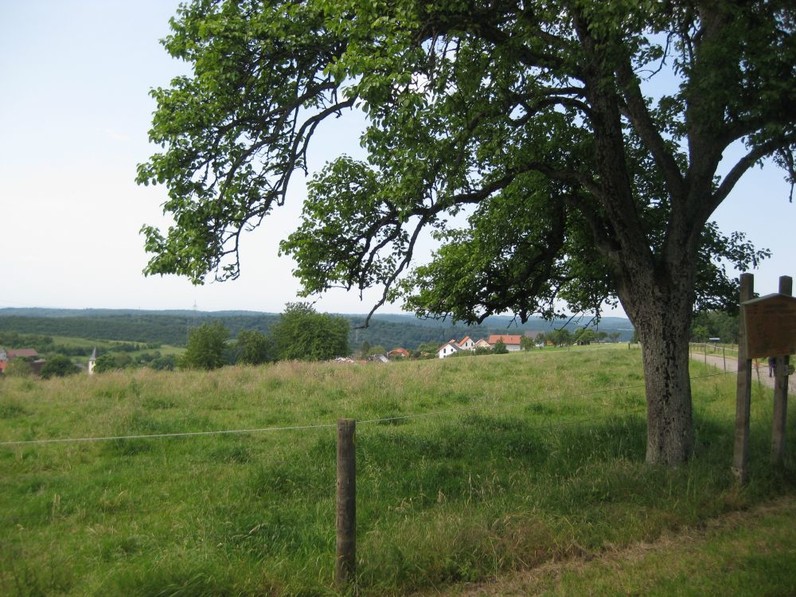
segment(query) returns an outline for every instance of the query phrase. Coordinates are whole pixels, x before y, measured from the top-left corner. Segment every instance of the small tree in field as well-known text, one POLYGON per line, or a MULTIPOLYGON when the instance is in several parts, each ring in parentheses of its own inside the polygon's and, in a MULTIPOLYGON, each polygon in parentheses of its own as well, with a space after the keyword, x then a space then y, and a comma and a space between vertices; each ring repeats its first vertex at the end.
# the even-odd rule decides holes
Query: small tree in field
POLYGON ((272 340, 264 334, 256 330, 244 330, 238 333, 237 342, 238 361, 245 364, 256 365, 275 360, 275 351, 272 340))
POLYGON ((215 369, 221 367, 225 364, 225 352, 227 347, 226 342, 229 336, 229 332, 220 322, 204 324, 190 331, 186 349, 181 361, 185 367, 199 369, 215 369))
POLYGON ((725 268, 749 269, 763 256, 739 234, 722 235, 709 219, 749 169, 764 162, 782 166, 793 181, 796 143, 796 4, 791 0, 507 0, 499 2, 331 0, 194 1, 181 6, 164 46, 195 71, 152 93, 158 103, 149 137, 164 149, 138 168, 138 182, 167 184, 166 209, 176 220, 166 233, 144 226, 149 274, 179 273, 198 283, 213 271, 221 280, 239 275, 239 235, 285 201, 294 172, 308 169, 308 147, 324 121, 359 108, 368 124, 360 140, 367 157, 360 161, 344 155, 327 164, 311 179, 301 226, 281 247, 297 261, 297 273, 308 295, 338 286, 360 290, 379 285, 384 293, 374 308, 397 298, 418 314, 479 323, 492 313, 513 312, 525 322, 535 312, 554 317, 565 302, 571 312, 599 312, 603 304, 620 302, 641 338, 647 405, 647 461, 675 466, 688 459, 694 444, 688 345, 693 310, 722 307, 737 300, 737 285, 725 268), (429 262, 412 268, 426 230, 443 243, 429 262))
POLYGON ((312 306, 305 303, 289 303, 276 324, 272 327, 271 332, 276 348, 277 355, 280 360, 325 360, 349 355, 348 337, 349 331, 349 323, 345 318, 316 312, 312 306))

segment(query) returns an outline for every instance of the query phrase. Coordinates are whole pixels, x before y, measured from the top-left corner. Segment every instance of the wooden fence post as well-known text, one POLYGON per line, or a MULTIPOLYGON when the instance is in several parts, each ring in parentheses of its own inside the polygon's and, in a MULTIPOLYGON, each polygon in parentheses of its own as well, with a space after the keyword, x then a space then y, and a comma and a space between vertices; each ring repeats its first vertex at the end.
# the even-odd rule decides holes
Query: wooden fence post
MULTIPOLYGON (((752 381, 751 360, 747 358, 746 334, 746 322, 743 308, 741 307, 739 321, 737 373, 736 414, 733 461, 732 470, 740 484, 745 484, 748 479, 751 389, 752 381)), ((754 287, 754 275, 744 272, 740 277, 740 303, 753 299, 754 287)))
MULTIPOLYGON (((788 383, 789 355, 776 355, 775 379, 772 436, 772 446, 771 461, 776 465, 782 464, 784 460, 786 434, 788 383)), ((782 275, 779 279, 779 293, 788 296, 792 296, 792 277, 782 275)))
POLYGON ((351 419, 339 419, 337 427, 337 480, 336 503, 336 555, 335 578, 338 587, 344 587, 355 581, 356 573, 356 488, 355 433, 356 421, 351 419))

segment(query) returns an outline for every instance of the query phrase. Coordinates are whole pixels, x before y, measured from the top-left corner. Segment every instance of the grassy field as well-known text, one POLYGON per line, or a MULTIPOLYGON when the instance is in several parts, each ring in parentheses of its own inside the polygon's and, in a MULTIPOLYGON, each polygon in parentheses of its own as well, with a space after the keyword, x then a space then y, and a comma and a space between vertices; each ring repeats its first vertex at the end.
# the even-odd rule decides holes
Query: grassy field
MULTIPOLYGON (((5 379, 0 386, 0 594, 153 595, 334 594, 335 421, 340 417, 357 418, 358 518, 358 587, 362 595, 401 594, 487 579, 555 561, 593 558, 689 528, 700 528, 716 518, 796 493, 794 440, 790 444, 785 470, 773 470, 768 464, 771 412, 770 391, 757 387, 753 394, 751 484, 737 489, 730 472, 735 404, 734 378, 696 363, 692 367, 697 446, 693 461, 675 470, 644 465, 645 411, 639 351, 620 348, 579 349, 376 365, 282 363, 260 368, 229 367, 212 373, 139 371, 49 380, 5 379), (147 438, 141 436, 210 431, 218 434, 147 438), (67 438, 86 440, 52 443, 45 440, 67 438)), ((793 566, 784 578, 776 577, 773 593, 788 594, 796 585, 793 566)))

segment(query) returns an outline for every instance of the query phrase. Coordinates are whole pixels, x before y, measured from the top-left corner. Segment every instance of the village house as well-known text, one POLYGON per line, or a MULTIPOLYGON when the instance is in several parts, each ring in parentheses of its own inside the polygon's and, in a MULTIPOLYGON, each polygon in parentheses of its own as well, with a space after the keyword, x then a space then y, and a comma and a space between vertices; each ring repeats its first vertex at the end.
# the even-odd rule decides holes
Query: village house
POLYGON ((462 340, 458 342, 459 348, 463 350, 467 350, 471 351, 475 349, 475 343, 469 336, 465 336, 462 340))
POLYGON ((521 345, 522 335, 516 334, 518 335, 490 335, 486 341, 493 347, 499 342, 503 343, 509 352, 517 352, 521 350, 521 345))
MULTIPOLYGON (((483 346, 486 342, 480 339, 477 343, 468 336, 457 342, 454 338, 439 348, 437 353, 439 358, 445 358, 458 352, 465 351, 473 352, 479 344, 483 346)), ((485 347, 490 347, 487 343, 485 347)))
POLYGON ((437 352, 438 358, 442 359, 450 356, 462 350, 458 344, 455 340, 450 340, 439 348, 437 352))
POLYGON ((44 362, 43 360, 36 358, 39 356, 37 350, 30 348, 24 348, 20 349, 12 349, 6 350, 0 349, 0 373, 4 373, 10 361, 16 358, 20 358, 28 361, 36 369, 40 369, 44 362))
POLYGON ((401 347, 397 347, 389 351, 388 356, 391 359, 409 358, 411 356, 409 351, 401 347))

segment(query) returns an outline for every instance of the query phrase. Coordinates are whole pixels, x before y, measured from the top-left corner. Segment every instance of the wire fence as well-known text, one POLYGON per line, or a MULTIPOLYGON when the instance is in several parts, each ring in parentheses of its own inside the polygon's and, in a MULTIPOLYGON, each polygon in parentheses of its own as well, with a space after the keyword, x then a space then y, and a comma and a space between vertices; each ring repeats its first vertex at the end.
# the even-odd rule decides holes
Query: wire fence
MULTIPOLYGON (((91 443, 133 440, 145 440, 150 441, 174 438, 191 439, 206 437, 230 435, 248 435, 287 432, 304 432, 314 430, 330 431, 338 428, 338 458, 340 447, 339 433, 341 421, 276 426, 230 429, 103 436, 0 441, 0 449, 24 446, 33 447, 46 445, 91 443)), ((554 414, 537 415, 534 420, 524 422, 524 429, 544 428, 555 436, 559 430, 581 426, 596 426, 603 422, 616 421, 623 426, 627 424, 636 432, 636 421, 644 417, 645 407, 638 408, 631 404, 620 412, 607 413, 603 416, 590 415, 558 420, 551 426, 554 414)), ((479 400, 471 403, 430 411, 366 418, 355 421, 357 427, 391 424, 402 421, 409 421, 437 417, 450 417, 483 411, 485 404, 479 400)), ((338 552, 334 562, 356 562, 355 556, 356 528, 354 515, 348 514, 348 527, 343 541, 340 528, 340 515, 338 510, 338 552), (351 551, 340 551, 340 541, 352 543, 351 551)), ((644 394, 645 384, 641 382, 600 388, 590 388, 577 392, 578 398, 587 398, 628 393, 644 394)), ((692 377, 691 382, 696 384, 736 374, 732 371, 717 371, 692 377)), ((336 571, 337 582, 348 582, 355 577, 355 565, 349 564, 349 568, 336 571)), ((353 491, 343 496, 337 495, 337 507, 344 503, 350 504, 356 500, 356 495, 353 491)), ((545 396, 548 401, 564 400, 573 394, 570 390, 545 396)), ((311 504, 316 498, 290 495, 289 502, 300 500, 311 504)), ((259 522, 245 536, 255 535, 266 523, 259 522)), ((500 401, 488 405, 493 412, 500 411, 500 401)), ((355 485, 356 475, 352 464, 351 480, 347 482, 355 485)), ((338 460, 338 492, 345 483, 340 481, 338 460)), ((506 412, 513 405, 505 403, 506 412)), ((354 454, 353 443, 349 451, 354 454)))
MULTIPOLYGON (((0 441, 0 447, 45 445, 50 444, 89 443, 132 440, 152 440, 182 438, 193 438, 213 436, 255 434, 336 428, 337 423, 307 423, 309 424, 252 428, 211 430, 183 432, 121 435, 88 437, 56 438, 48 438, 25 440, 8 440, 0 441)), ((378 425, 423 418, 458 415, 474 411, 478 405, 463 405, 459 407, 429 412, 388 416, 358 420, 357 425, 378 425)), ((580 397, 586 397, 607 394, 643 390, 645 384, 633 384, 592 390, 578 393, 580 397)), ((734 371, 722 371, 691 378, 692 383, 735 373, 734 371)), ((643 409, 632 410, 625 410, 623 414, 643 414, 643 409)), ((567 425, 578 424, 578 420, 569 419, 565 422, 559 422, 558 425, 567 425)), ((563 394, 549 397, 552 400, 567 397, 563 394)), ((595 421, 594 416, 583 417, 582 421, 595 421)))

